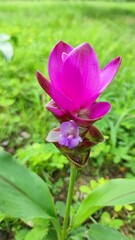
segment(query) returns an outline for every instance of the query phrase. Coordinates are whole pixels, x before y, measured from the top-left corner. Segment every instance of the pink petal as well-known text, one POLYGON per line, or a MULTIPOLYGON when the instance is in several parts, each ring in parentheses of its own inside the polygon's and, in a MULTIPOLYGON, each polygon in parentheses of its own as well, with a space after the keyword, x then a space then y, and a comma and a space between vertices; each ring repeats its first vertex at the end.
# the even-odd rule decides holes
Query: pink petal
POLYGON ((100 79, 100 88, 99 93, 101 94, 106 88, 108 86, 115 76, 120 66, 122 58, 121 60, 121 57, 116 57, 118 58, 113 59, 108 65, 101 70, 100 79))
POLYGON ((95 121, 99 119, 104 117, 109 111, 111 107, 111 104, 108 102, 100 102, 93 104, 89 109, 89 119, 93 121, 95 121))
POLYGON ((76 123, 79 127, 86 128, 90 128, 94 122, 99 120, 105 116, 109 111, 111 107, 111 104, 107 102, 97 102, 99 103, 95 103, 88 109, 83 111, 83 109, 78 112, 78 115, 73 114, 75 113, 70 114, 72 115, 72 118, 76 123))
POLYGON ((59 91, 59 81, 61 77, 61 72, 63 64, 63 52, 65 55, 68 54, 73 48, 73 47, 69 45, 64 42, 60 41, 54 48, 51 53, 49 58, 48 67, 49 74, 51 82, 52 82, 56 89, 57 88, 59 91))
POLYGON ((87 100, 86 103, 83 108, 83 109, 87 109, 90 108, 90 107, 96 100, 99 96, 100 94, 99 93, 95 95, 89 99, 88 98, 88 102, 87 100))
POLYGON ((68 55, 63 65, 62 72, 61 85, 60 87, 62 92, 71 99, 81 107, 85 105, 89 98, 89 100, 98 92, 99 88, 99 78, 100 74, 99 65, 98 61, 97 56, 94 50, 88 43, 85 43, 80 45, 71 51, 68 55))
POLYGON ((69 99, 57 90, 55 88, 39 71, 37 71, 36 75, 39 82, 41 86, 46 92, 56 103, 64 112, 73 112, 77 111, 79 107, 75 104, 69 99))
POLYGON ((53 100, 52 100, 48 102, 45 107, 50 111, 51 111, 54 116, 61 122, 68 121, 69 119, 68 115, 65 114, 58 106, 53 100))

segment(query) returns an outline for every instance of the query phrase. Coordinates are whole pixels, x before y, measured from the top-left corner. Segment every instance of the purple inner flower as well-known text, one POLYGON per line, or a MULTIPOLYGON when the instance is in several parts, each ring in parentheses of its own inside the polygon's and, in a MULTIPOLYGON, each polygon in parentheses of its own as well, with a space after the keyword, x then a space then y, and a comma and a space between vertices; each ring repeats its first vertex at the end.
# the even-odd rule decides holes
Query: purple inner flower
POLYGON ((68 147, 70 149, 75 148, 79 143, 80 142, 82 141, 81 137, 79 135, 79 128, 73 120, 69 120, 71 121, 63 122, 60 126, 60 134, 59 143, 60 145, 68 147))

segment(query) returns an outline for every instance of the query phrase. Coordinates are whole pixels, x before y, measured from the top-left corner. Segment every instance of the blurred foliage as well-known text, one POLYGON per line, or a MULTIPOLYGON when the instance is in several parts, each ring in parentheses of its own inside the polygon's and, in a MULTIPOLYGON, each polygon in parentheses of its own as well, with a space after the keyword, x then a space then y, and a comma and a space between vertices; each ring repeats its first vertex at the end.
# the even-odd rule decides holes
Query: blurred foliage
POLYGON ((66 163, 67 165, 68 161, 56 148, 55 148, 53 144, 47 144, 41 143, 43 144, 35 143, 31 144, 33 145, 28 145, 23 148, 21 148, 16 151, 16 155, 18 159, 20 159, 23 163, 28 165, 30 169, 38 173, 42 172, 43 170, 44 169, 50 173, 52 174, 52 172, 63 168, 66 163))
POLYGON ((81 185, 80 188, 80 192, 88 195, 93 190, 102 185, 106 183, 107 181, 107 180, 103 178, 98 178, 100 179, 94 180, 95 179, 90 180, 89 186, 87 185, 81 185))
POLYGON ((0 213, 0 222, 2 222, 4 220, 5 216, 5 214, 1 212, 0 213))
POLYGON ((122 220, 120 219, 111 218, 110 214, 109 213, 105 211, 106 212, 103 212, 102 216, 101 214, 100 222, 104 225, 115 228, 115 229, 119 229, 124 224, 122 220))
MULTIPOLYGON (((1 32, 11 36, 10 42, 14 49, 14 56, 11 62, 6 62, 0 54, 0 142, 2 147, 14 154, 32 169, 40 174, 42 171, 46 170, 51 174, 64 167, 67 161, 53 146, 44 142, 45 137, 50 130, 59 125, 58 121, 48 112, 44 109, 44 105, 49 101, 49 97, 43 92, 36 79, 35 75, 37 68, 47 76, 47 60, 50 52, 56 43, 61 39, 75 47, 80 43, 85 41, 91 43, 97 53, 102 68, 112 59, 121 54, 123 61, 121 67, 115 79, 99 99, 99 101, 110 101, 112 105, 110 113, 103 119, 96 123, 105 136, 106 142, 98 144, 92 151, 90 162, 96 170, 94 174, 99 176, 107 175, 115 177, 115 169, 118 168, 121 175, 130 178, 135 176, 135 126, 134 122, 135 114, 135 86, 134 82, 135 76, 134 64, 135 48, 135 3, 128 3, 125 1, 72 1, 4 1, 0 1, 1 32)), ((1 226, 7 228, 2 219, 4 216, 0 214, 1 226)), ((89 190, 90 187, 85 186, 85 190, 89 190)), ((19 233, 23 235, 26 231, 19 233)), ((132 220, 129 217, 129 224, 132 220)), ((93 182, 93 186, 97 184, 93 182)))
MULTIPOLYGON (((42 149, 45 137, 48 131, 59 124, 50 113, 44 110, 44 105, 48 102, 49 98, 43 91, 38 84, 35 75, 36 70, 39 69, 47 75, 47 59, 53 46, 61 39, 75 46, 84 41, 90 42, 96 50, 101 64, 101 68, 117 55, 121 55, 123 59, 122 65, 114 81, 100 98, 100 102, 106 100, 112 102, 112 109, 107 117, 96 123, 106 136, 106 142, 99 145, 93 149, 91 156, 93 160, 93 164, 98 164, 99 168, 104 165, 107 166, 112 162, 120 165, 124 163, 134 177, 135 171, 135 149, 134 145, 135 129, 134 123, 135 109, 135 102, 134 95, 135 91, 134 78, 134 64, 133 64, 135 52, 134 46, 135 42, 135 30, 134 26, 135 20, 135 5, 132 3, 118 3, 84 2, 56 2, 29 2, 25 3, 9 2, 0 2, 1 16, 1 31, 11 36, 11 40, 14 47, 15 54, 13 59, 10 63, 6 64, 3 59, 0 59, 0 66, 1 70, 0 77, 0 93, 1 97, 0 106, 0 139, 1 145, 9 151, 14 153, 21 152, 20 148, 28 144, 29 152, 34 148, 33 143, 41 144, 42 149), (29 15, 29 21, 26 20, 29 15)), ((39 164, 41 156, 36 160, 39 164)))

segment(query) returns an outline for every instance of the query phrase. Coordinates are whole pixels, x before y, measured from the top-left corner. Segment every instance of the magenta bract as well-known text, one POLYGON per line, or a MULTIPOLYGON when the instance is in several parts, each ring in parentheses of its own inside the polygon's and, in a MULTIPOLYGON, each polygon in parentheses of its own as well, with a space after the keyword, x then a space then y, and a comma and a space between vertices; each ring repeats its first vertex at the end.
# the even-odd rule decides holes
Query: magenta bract
POLYGON ((100 70, 100 67, 97 56, 94 50, 88 43, 84 43, 80 45, 75 48, 61 41, 54 47, 51 53, 49 59, 49 65, 48 69, 50 78, 50 82, 37 70, 37 78, 40 84, 45 91, 49 94, 52 99, 47 105, 47 109, 51 111, 57 119, 61 122, 65 121, 74 120, 79 126, 86 127, 90 126, 96 121, 104 117, 110 110, 111 104, 107 102, 96 102, 97 99, 110 83, 116 74, 119 68, 121 61, 121 57, 118 57, 111 61, 107 66, 100 70))
POLYGON ((77 166, 82 167, 86 163, 89 158, 91 148, 100 142, 105 141, 102 133, 92 124, 96 121, 104 117, 109 111, 112 105, 108 102, 96 102, 97 99, 113 79, 119 68, 122 59, 118 57, 111 61, 106 67, 101 70, 99 64, 97 56, 93 48, 88 43, 84 43, 75 48, 61 41, 54 47, 49 58, 49 66, 48 70, 50 78, 50 82, 37 70, 37 77, 39 82, 42 87, 51 98, 51 101, 46 106, 47 109, 52 112, 55 117, 61 122, 60 127, 52 130, 48 135, 46 139, 49 142, 53 142, 56 147, 71 161, 77 166))

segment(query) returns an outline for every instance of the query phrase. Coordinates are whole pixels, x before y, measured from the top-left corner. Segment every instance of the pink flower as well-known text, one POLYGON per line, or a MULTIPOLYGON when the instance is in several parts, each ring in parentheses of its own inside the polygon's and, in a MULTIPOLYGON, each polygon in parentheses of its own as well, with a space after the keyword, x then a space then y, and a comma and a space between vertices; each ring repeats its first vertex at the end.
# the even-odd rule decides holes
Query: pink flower
POLYGON ((80 45, 75 48, 61 41, 54 47, 51 53, 49 59, 48 69, 50 78, 50 82, 37 70, 37 78, 41 86, 52 99, 45 107, 52 112, 57 119, 61 122, 65 121, 74 120, 76 124, 83 127, 87 127, 91 126, 94 122, 102 118, 110 111, 111 105, 109 102, 96 102, 97 99, 111 82, 115 76, 120 66, 121 60, 121 56, 114 59, 101 70, 97 56, 94 50, 88 43, 84 43, 80 45))

